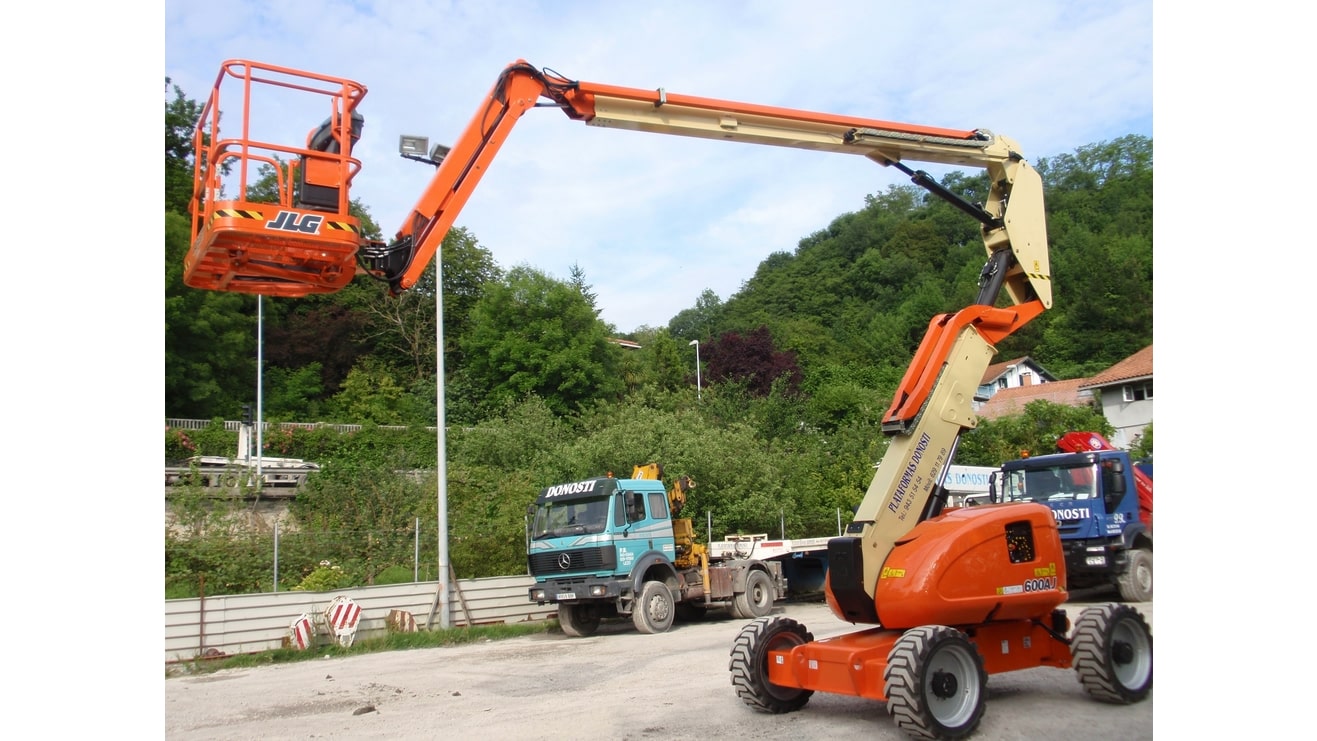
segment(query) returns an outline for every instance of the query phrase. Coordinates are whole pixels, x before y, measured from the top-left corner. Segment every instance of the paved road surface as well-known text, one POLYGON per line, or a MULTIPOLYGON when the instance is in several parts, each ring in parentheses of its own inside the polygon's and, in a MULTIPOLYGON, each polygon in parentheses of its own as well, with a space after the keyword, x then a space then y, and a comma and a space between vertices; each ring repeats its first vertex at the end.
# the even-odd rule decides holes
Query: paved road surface
MULTIPOLYGON (((801 711, 780 716, 753 711, 734 694, 728 670, 729 648, 744 622, 710 614, 705 622, 676 625, 668 634, 641 635, 628 622, 606 623, 594 637, 575 639, 552 633, 466 646, 394 652, 172 678, 165 680, 167 739, 432 739, 442 737, 494 739, 790 739, 802 741, 835 741, 842 738, 909 739, 889 718, 883 702, 816 692, 801 711)), ((989 676, 987 710, 974 738, 984 740, 1064 738, 1068 741, 1136 741, 1153 737, 1153 698, 1126 707, 1094 701, 1083 691, 1073 670, 1039 668, 989 676)), ((836 619, 822 602, 780 606, 776 611, 802 622, 818 639, 859 629, 836 619)), ((1135 604, 1152 624, 1152 603, 1135 604)), ((1084 603, 1066 605, 1073 623, 1084 603)))

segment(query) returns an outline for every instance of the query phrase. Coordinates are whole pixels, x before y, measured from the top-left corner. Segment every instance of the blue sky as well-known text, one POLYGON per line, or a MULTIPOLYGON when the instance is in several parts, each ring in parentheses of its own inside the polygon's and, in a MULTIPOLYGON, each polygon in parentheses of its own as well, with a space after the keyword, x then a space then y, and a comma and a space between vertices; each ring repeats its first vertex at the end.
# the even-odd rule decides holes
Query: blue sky
MULTIPOLYGON (((415 134, 450 142, 457 137, 505 65, 519 58, 579 80, 960 129, 986 128, 1017 140, 1032 161, 1128 134, 1152 136, 1152 4, 1150 0, 1103 2, 939 3, 853 2, 834 12, 816 4, 793 2, 516 2, 413 0, 409 2, 210 2, 167 0, 165 7, 165 74, 190 97, 204 101, 224 59, 240 58, 344 77, 366 85, 365 132, 354 153, 364 163, 353 190, 388 236, 395 232, 429 180, 431 168, 397 156, 398 135, 415 134)), ((771 253, 789 251, 840 214, 861 209, 865 196, 908 181, 901 174, 858 157, 586 127, 546 108, 524 117, 455 223, 468 229, 503 268, 525 263, 562 279, 578 264, 597 295, 602 318, 626 333, 643 325, 662 326, 709 288, 726 301, 771 253)), ((288 120, 286 142, 299 143, 317 120, 288 120)))

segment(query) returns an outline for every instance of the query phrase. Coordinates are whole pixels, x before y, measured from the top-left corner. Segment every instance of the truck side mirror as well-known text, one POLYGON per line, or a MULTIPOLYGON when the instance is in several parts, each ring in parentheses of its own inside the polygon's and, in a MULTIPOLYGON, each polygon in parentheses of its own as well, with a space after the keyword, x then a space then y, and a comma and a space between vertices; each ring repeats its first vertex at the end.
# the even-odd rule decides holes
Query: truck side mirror
POLYGON ((1122 461, 1114 460, 1105 464, 1105 469, 1110 476, 1109 481, 1109 493, 1117 500, 1126 493, 1126 487, 1125 468, 1122 461))

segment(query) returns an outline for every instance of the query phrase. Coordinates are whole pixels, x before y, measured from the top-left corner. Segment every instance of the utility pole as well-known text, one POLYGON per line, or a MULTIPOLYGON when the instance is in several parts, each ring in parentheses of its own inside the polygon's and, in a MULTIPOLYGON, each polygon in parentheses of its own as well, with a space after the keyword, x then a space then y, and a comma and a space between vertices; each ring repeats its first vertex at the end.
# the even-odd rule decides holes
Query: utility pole
POLYGON ((699 339, 696 339, 687 344, 695 346, 696 352, 697 389, 697 401, 702 401, 700 366, 699 339))

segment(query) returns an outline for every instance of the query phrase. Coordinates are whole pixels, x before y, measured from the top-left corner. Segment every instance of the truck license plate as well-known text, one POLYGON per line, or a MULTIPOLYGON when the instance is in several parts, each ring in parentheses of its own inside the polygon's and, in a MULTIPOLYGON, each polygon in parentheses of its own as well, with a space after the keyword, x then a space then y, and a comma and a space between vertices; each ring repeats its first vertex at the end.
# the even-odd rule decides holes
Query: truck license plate
POLYGON ((559 593, 558 598, 560 600, 573 600, 577 598, 574 592, 570 592, 559 593))

